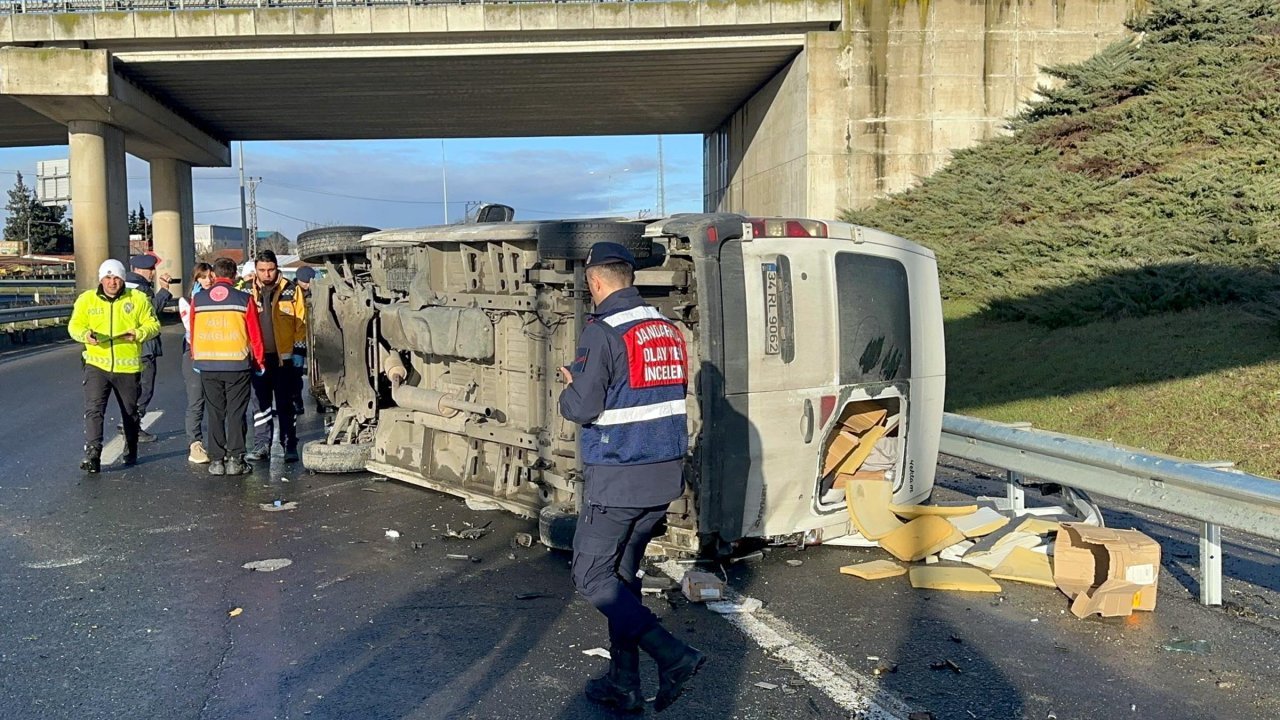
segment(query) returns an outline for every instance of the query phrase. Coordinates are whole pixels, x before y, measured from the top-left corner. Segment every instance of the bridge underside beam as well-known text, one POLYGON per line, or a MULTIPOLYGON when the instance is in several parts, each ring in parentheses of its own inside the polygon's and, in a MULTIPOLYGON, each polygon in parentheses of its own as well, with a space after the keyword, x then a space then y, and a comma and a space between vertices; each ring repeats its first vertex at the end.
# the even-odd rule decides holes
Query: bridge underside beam
POLYGON ((104 50, 6 48, 0 48, 0 97, 14 101, 50 120, 65 126, 75 122, 95 122, 113 126, 123 131, 126 151, 144 159, 176 159, 198 166, 225 167, 231 163, 229 144, 210 135, 117 72, 110 54, 104 50))

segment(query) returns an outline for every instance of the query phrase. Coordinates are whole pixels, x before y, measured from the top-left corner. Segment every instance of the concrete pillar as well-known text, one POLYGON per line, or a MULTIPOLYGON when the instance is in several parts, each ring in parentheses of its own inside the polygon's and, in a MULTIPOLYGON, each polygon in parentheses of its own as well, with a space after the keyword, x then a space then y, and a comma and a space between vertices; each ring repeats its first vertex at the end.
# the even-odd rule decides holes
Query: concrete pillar
POLYGON ((158 273, 167 273, 183 284, 168 288, 176 294, 187 291, 186 284, 195 261, 193 196, 192 189, 192 167, 190 163, 172 159, 152 159, 150 163, 150 170, 154 250, 161 260, 157 269, 158 273))
POLYGON ((127 188, 124 133, 119 128, 97 121, 70 121, 68 125, 74 243, 77 289, 96 288, 98 267, 106 259, 113 258, 127 264, 128 257, 127 188))

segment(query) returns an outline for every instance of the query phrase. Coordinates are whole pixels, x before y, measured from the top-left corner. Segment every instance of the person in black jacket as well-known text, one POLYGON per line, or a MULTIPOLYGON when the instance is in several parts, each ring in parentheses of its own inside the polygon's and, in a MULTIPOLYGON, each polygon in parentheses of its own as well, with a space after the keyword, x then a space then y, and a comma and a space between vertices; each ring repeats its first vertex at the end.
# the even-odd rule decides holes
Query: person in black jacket
POLYGON ((595 243, 585 263, 585 275, 595 309, 581 335, 571 368, 559 368, 566 386, 558 399, 561 416, 581 426, 580 444, 585 470, 585 489, 573 544, 572 574, 577 590, 608 619, 611 653, 609 672, 586 683, 587 697, 628 713, 643 710, 639 670, 639 650, 653 657, 660 673, 655 709, 660 712, 672 704, 706 659, 703 653, 670 634, 642 603, 639 571, 646 545, 660 530, 669 504, 683 493, 683 468, 688 446, 686 403, 688 361, 683 335, 675 325, 642 299, 634 284, 634 257, 622 244, 595 243))
MULTIPOLYGON (((155 269, 159 259, 153 254, 143 254, 130 257, 130 271, 126 276, 126 286, 143 292, 151 301, 156 317, 159 318, 163 308, 173 298, 168 288, 173 281, 167 273, 160 274, 159 279, 161 286, 157 291, 153 286, 157 273, 155 269)), ((140 423, 145 416, 154 394, 154 387, 156 372, 156 358, 163 355, 161 339, 159 335, 144 343, 142 350, 142 368, 139 380, 139 394, 137 408, 137 417, 139 424, 139 442, 152 442, 156 439, 154 435, 142 429, 140 423)))

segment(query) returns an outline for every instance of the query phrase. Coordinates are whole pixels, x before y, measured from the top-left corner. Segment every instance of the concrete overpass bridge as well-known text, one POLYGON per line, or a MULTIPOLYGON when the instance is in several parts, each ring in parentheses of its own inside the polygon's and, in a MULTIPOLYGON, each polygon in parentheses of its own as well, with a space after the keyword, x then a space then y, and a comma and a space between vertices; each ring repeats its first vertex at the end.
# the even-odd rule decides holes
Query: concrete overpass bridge
POLYGON ((705 135, 705 208, 822 217, 910 185, 944 163, 952 151, 992 136, 1044 78, 1039 67, 1084 59, 1124 34, 1123 21, 1144 6, 1144 0, 736 0, 724 2, 594 2, 429 3, 376 0, 14 0, 0 3, 0 147, 67 143, 70 147, 78 284, 91 287, 100 260, 127 254, 125 152, 149 161, 157 251, 174 277, 182 277, 193 259, 191 168, 230 165, 229 141, 241 140, 340 139, 695 133, 705 135))

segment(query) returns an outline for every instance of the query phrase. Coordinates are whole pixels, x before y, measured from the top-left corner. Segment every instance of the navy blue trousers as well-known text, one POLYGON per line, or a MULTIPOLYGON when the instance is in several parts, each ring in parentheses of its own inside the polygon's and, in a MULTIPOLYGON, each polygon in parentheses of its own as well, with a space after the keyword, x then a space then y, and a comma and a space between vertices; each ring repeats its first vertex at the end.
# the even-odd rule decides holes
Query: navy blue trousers
POLYGON ((644 550, 666 513, 667 505, 650 508, 626 508, 591 506, 583 506, 577 523, 573 546, 572 573, 576 590, 607 618, 611 643, 617 645, 635 645, 639 637, 658 623, 657 617, 641 602, 642 579, 637 576, 643 557, 644 550))

